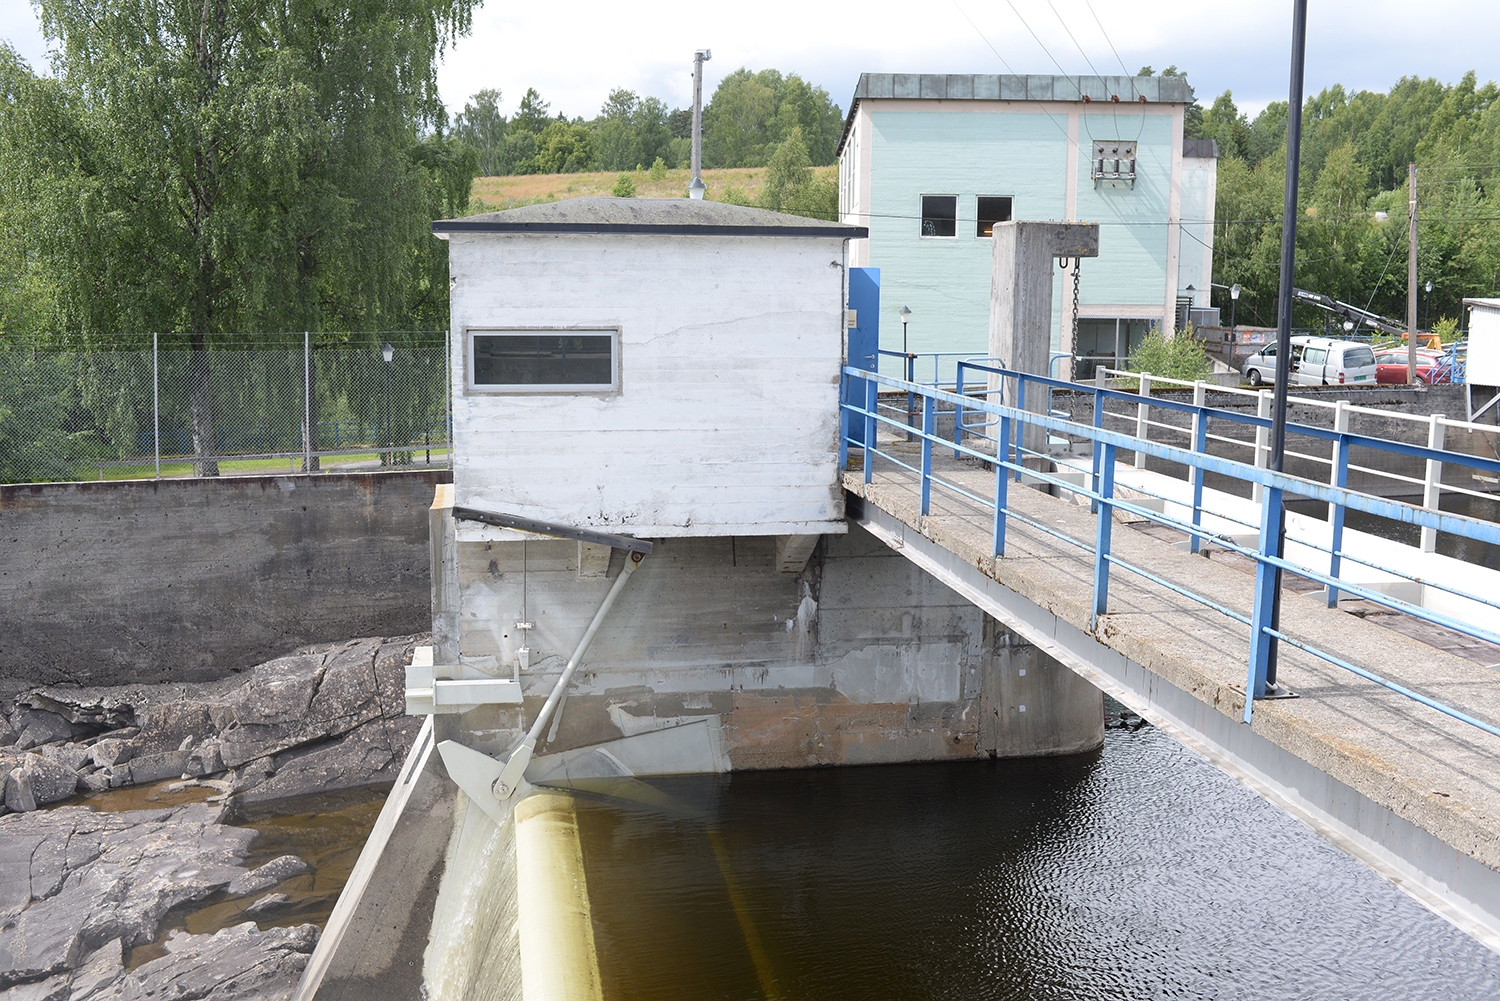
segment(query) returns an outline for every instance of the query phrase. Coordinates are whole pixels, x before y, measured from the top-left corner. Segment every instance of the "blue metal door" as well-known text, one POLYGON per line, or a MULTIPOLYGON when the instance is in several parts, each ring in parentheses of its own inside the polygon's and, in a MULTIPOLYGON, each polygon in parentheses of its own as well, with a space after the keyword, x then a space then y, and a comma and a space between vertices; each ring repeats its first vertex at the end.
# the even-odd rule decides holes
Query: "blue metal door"
MULTIPOLYGON (((846 356, 848 365, 870 371, 876 371, 878 361, 880 300, 880 272, 878 268, 856 268, 849 268, 848 316, 846 327, 846 356)), ((866 398, 866 381, 862 379, 844 379, 845 403, 862 407, 866 398)), ((847 439, 863 446, 865 429, 863 420, 848 421, 848 412, 844 411, 846 419, 845 435, 847 439)))

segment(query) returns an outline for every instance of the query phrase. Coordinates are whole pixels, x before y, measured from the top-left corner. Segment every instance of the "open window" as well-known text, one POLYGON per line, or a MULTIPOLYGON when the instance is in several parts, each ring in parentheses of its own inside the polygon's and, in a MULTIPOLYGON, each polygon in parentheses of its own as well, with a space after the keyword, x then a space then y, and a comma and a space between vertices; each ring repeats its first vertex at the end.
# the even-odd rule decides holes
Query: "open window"
POLYGON ((922 210, 920 233, 921 237, 956 237, 956 217, 957 195, 924 195, 921 200, 922 210))
POLYGON ((485 393, 516 393, 613 392, 619 389, 619 332, 615 330, 468 330, 467 335, 467 388, 471 391, 485 393))
POLYGON ((977 196, 977 236, 981 238, 992 237, 994 223, 1010 221, 1012 217, 1012 198, 1008 196, 982 196, 977 196))

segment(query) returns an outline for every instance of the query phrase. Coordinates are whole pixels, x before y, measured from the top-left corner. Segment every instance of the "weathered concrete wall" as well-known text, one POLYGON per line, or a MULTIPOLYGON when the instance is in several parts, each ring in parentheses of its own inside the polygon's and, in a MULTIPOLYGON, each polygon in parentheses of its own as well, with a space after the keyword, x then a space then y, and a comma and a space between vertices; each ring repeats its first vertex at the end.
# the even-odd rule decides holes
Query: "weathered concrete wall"
POLYGON ((93 684, 209 680, 305 644, 365 635, 421 632, 431 628, 427 512, 437 484, 448 480, 448 471, 424 471, 0 486, 0 680, 93 684))
MULTIPOLYGON (((602 626, 574 680, 555 740, 538 751, 563 751, 709 716, 722 736, 725 768, 739 770, 1079 752, 1099 746, 1103 736, 1102 695, 1006 632, 972 605, 860 530, 845 536, 825 536, 801 577, 778 572, 773 538, 666 539, 648 556, 602 626)), ((435 622, 452 624, 458 636, 433 633, 440 661, 456 655, 477 668, 508 678, 514 663, 524 575, 532 670, 522 675, 525 706, 485 707, 463 716, 464 741, 491 752, 509 751, 523 722, 533 719, 624 559, 616 550, 608 576, 580 573, 578 543, 532 540, 523 554, 519 541, 450 542, 456 554, 437 594, 435 622)))

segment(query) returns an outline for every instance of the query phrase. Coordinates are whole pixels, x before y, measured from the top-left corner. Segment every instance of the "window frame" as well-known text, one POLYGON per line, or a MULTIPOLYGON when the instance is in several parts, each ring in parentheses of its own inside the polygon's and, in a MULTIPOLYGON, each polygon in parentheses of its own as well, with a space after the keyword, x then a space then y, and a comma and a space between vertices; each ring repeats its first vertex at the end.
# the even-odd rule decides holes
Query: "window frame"
POLYGON ((936 193, 919 194, 919 239, 930 240, 958 240, 958 203, 960 196, 956 194, 936 193), (953 208, 953 215, 952 220, 954 232, 948 235, 938 234, 929 235, 923 232, 923 229, 928 217, 925 211, 925 201, 929 198, 946 198, 952 200, 953 208))
POLYGON ((590 395, 597 396, 618 395, 621 391, 622 350, 621 327, 591 324, 572 326, 510 326, 502 327, 476 326, 463 328, 464 395, 590 395), (609 335, 610 339, 611 361, 611 380, 609 384, 578 383, 501 385, 501 384, 476 384, 474 353, 476 336, 533 335, 540 334, 567 336, 609 335))
POLYGON ((1015 197, 1011 195, 975 195, 975 207, 976 239, 992 239, 993 234, 980 232, 984 221, 980 215, 979 208, 981 199, 1005 199, 1009 204, 1009 214, 1006 220, 991 220, 991 230, 995 223, 1015 220, 1015 197))

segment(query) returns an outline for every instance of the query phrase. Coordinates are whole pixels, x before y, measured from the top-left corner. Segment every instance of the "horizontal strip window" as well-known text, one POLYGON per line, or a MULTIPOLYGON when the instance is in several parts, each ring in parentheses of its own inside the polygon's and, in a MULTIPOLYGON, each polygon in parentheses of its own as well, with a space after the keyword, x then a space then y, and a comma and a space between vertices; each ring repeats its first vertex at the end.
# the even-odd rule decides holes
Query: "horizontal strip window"
POLYGON ((614 330, 470 330, 468 334, 468 390, 479 392, 514 393, 585 392, 613 392, 619 387, 619 332, 614 330))

